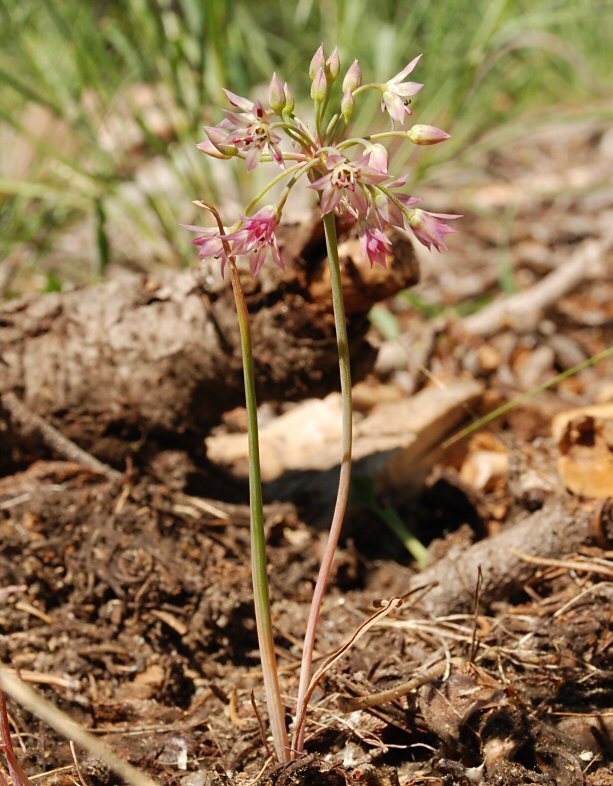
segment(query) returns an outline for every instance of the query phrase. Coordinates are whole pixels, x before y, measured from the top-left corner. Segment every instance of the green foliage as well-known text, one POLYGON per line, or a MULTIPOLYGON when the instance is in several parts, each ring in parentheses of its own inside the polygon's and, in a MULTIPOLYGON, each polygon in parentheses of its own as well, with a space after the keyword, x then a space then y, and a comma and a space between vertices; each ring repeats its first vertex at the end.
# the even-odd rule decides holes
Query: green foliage
MULTIPOLYGON (((445 2, 380 0, 376 5, 365 0, 300 0, 294 4, 276 0, 99 0, 84 3, 79 0, 0 0, 0 256, 26 245, 33 265, 42 264, 67 232, 85 221, 89 234, 77 253, 85 278, 102 273, 112 259, 130 259, 145 267, 155 261, 179 265, 190 259, 189 239, 178 224, 196 219, 189 202, 195 192, 231 204, 233 191, 256 192, 258 181, 248 186, 241 173, 221 183, 214 167, 192 147, 202 139, 201 125, 219 121, 223 85, 242 95, 266 86, 274 69, 294 87, 299 102, 307 96, 309 81, 303 67, 322 40, 329 50, 338 42, 344 69, 358 56, 366 73, 382 79, 390 77, 420 50, 426 54, 415 77, 426 85, 416 102, 416 118, 452 131, 453 139, 439 150, 420 153, 414 163, 416 180, 428 178, 434 166, 474 145, 486 131, 534 109, 606 96, 613 5, 607 0, 449 0, 445 2)), ((377 113, 376 99, 370 98, 358 106, 357 133, 369 126, 377 113)))

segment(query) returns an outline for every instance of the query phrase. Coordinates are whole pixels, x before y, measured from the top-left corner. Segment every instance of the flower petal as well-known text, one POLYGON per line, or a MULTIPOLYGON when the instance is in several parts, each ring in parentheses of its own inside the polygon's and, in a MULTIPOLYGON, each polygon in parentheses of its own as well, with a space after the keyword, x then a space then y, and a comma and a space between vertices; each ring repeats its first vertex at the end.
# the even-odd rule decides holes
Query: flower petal
POLYGON ((254 105, 254 103, 248 99, 240 96, 227 89, 224 89, 225 94, 232 105, 237 107, 246 112, 252 112, 254 105))
POLYGON ((421 59, 423 55, 419 54, 404 68, 388 81, 394 83, 399 83, 403 81, 405 77, 409 75, 414 69, 417 65, 421 59))
POLYGON ((257 166, 260 163, 262 150, 256 147, 253 147, 248 151, 245 159, 247 172, 252 172, 257 166))
POLYGON ((404 97, 416 95, 422 89, 424 85, 422 83, 412 82, 405 82, 395 86, 394 91, 398 96, 404 97))
POLYGON ((388 112, 393 121, 404 124, 406 109, 405 104, 399 96, 389 91, 385 91, 383 94, 382 99, 383 108, 388 112))

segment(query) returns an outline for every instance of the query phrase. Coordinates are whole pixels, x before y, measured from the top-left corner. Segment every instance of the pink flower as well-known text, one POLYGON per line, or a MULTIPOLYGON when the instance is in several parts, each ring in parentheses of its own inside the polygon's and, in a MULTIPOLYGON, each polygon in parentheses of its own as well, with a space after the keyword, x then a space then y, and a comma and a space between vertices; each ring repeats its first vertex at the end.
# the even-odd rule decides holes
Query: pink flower
POLYGON ((415 209, 408 221, 410 227, 417 239, 429 249, 433 246, 439 251, 443 249, 447 250, 445 239, 445 235, 457 231, 449 226, 441 219, 450 220, 461 218, 461 215, 433 213, 419 209, 415 209))
POLYGON ((234 232, 222 237, 231 244, 234 255, 250 255, 250 267, 252 275, 257 276, 261 270, 266 259, 267 251, 271 252, 273 259, 280 268, 284 267, 279 251, 276 234, 276 230, 279 224, 279 219, 276 208, 271 205, 267 205, 251 216, 242 216, 243 226, 234 232))
POLYGON ((264 152, 268 150, 277 163, 283 167, 283 155, 279 145, 281 137, 271 130, 269 119, 275 113, 265 109, 260 101, 253 102, 226 90, 226 95, 234 108, 241 111, 224 110, 226 118, 214 128, 205 128, 209 140, 197 146, 207 154, 219 157, 215 151, 228 155, 232 155, 232 148, 245 154, 247 170, 251 172, 259 163, 264 152))
POLYGON ((392 243, 390 239, 379 229, 365 223, 363 232, 360 236, 360 242, 363 255, 369 259, 371 266, 378 264, 385 268, 387 267, 387 256, 391 251, 392 243))
POLYGON ((330 172, 311 183, 309 188, 321 191, 321 208, 324 215, 330 212, 340 205, 357 218, 366 216, 369 206, 369 199, 364 186, 375 185, 387 179, 387 174, 376 169, 369 165, 369 156, 366 155, 352 162, 340 155, 329 155, 327 165, 332 167, 330 172))
POLYGON ((208 228, 192 225, 181 225, 184 229, 201 234, 192 241, 194 245, 199 246, 198 256, 202 259, 215 258, 221 260, 221 274, 224 275, 227 260, 226 251, 223 241, 223 238, 217 229, 208 228))
POLYGON ((385 83, 380 86, 382 94, 381 109, 388 112, 393 121, 398 122, 403 126, 406 114, 411 115, 413 111, 410 109, 408 97, 415 95, 421 90, 423 84, 404 80, 415 68, 422 56, 418 55, 401 71, 385 83))

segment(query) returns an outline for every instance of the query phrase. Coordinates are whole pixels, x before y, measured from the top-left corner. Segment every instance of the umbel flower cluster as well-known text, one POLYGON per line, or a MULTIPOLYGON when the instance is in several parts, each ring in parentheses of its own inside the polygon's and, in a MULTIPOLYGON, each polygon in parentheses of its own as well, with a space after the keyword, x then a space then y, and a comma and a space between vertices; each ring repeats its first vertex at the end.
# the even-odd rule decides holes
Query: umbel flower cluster
POLYGON ((446 249, 445 236, 454 230, 446 222, 460 216, 434 213, 416 207, 420 200, 403 192, 409 176, 395 177, 388 172, 388 154, 383 142, 395 138, 405 139, 417 145, 430 145, 445 141, 450 135, 433 126, 418 124, 404 129, 405 121, 412 115, 411 98, 421 90, 422 84, 407 80, 420 61, 421 54, 385 83, 363 83, 361 67, 356 59, 342 78, 339 104, 334 112, 330 108, 334 88, 340 76, 341 65, 337 48, 327 59, 321 45, 310 62, 311 95, 315 109, 314 127, 310 127, 295 112, 295 100, 290 87, 273 74, 266 105, 225 91, 231 107, 217 126, 204 128, 208 138, 197 147, 207 155, 219 159, 244 158, 248 172, 254 170, 260 162, 275 162, 282 170, 250 204, 238 223, 228 231, 192 226, 185 227, 198 234, 193 243, 199 247, 199 258, 220 260, 223 275, 228 255, 249 257, 252 275, 257 275, 268 257, 283 267, 276 234, 289 193, 299 180, 307 177, 310 189, 318 192, 322 215, 334 212, 350 217, 357 225, 364 257, 374 264, 385 266, 392 245, 384 230, 391 226, 410 231, 426 248, 446 249), (367 91, 375 91, 380 97, 382 111, 391 117, 392 130, 363 137, 350 137, 347 132, 355 111, 356 99, 367 91), (287 180, 277 203, 260 205, 272 187, 287 180))

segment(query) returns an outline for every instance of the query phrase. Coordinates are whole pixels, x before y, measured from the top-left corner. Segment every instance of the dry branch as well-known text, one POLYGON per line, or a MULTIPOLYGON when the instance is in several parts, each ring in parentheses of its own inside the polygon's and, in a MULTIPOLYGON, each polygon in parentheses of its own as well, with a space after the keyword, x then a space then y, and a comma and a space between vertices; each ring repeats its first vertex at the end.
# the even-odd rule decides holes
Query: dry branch
MULTIPOLYGON (((545 507, 495 536, 487 538, 464 550, 455 548, 445 557, 417 575, 411 585, 412 589, 426 585, 433 585, 431 591, 425 594, 417 606, 419 610, 436 617, 458 612, 467 612, 472 609, 479 568, 483 576, 480 599, 484 607, 518 590, 534 575, 535 567, 525 557, 558 558, 573 552, 579 547, 596 541, 598 537, 595 510, 587 506, 582 506, 568 496, 551 500, 545 507)), ((604 536, 610 542, 613 538, 613 532, 607 532, 604 536)))
POLYGON ((606 254, 610 250, 613 238, 609 237, 606 241, 588 240, 582 243, 567 261, 532 287, 511 297, 497 301, 463 320, 463 328, 472 335, 489 336, 506 327, 518 328, 522 330, 531 329, 541 318, 545 310, 553 305, 560 299, 571 292, 584 281, 606 276, 607 268, 606 254))
POLYGON ((121 478, 121 474, 80 448, 73 442, 64 436, 56 429, 39 416, 27 409, 14 393, 8 392, 0 397, 0 404, 10 415, 13 422, 19 424, 25 433, 32 432, 38 433, 44 442, 55 452, 69 460, 106 477, 110 480, 116 480, 121 478))

